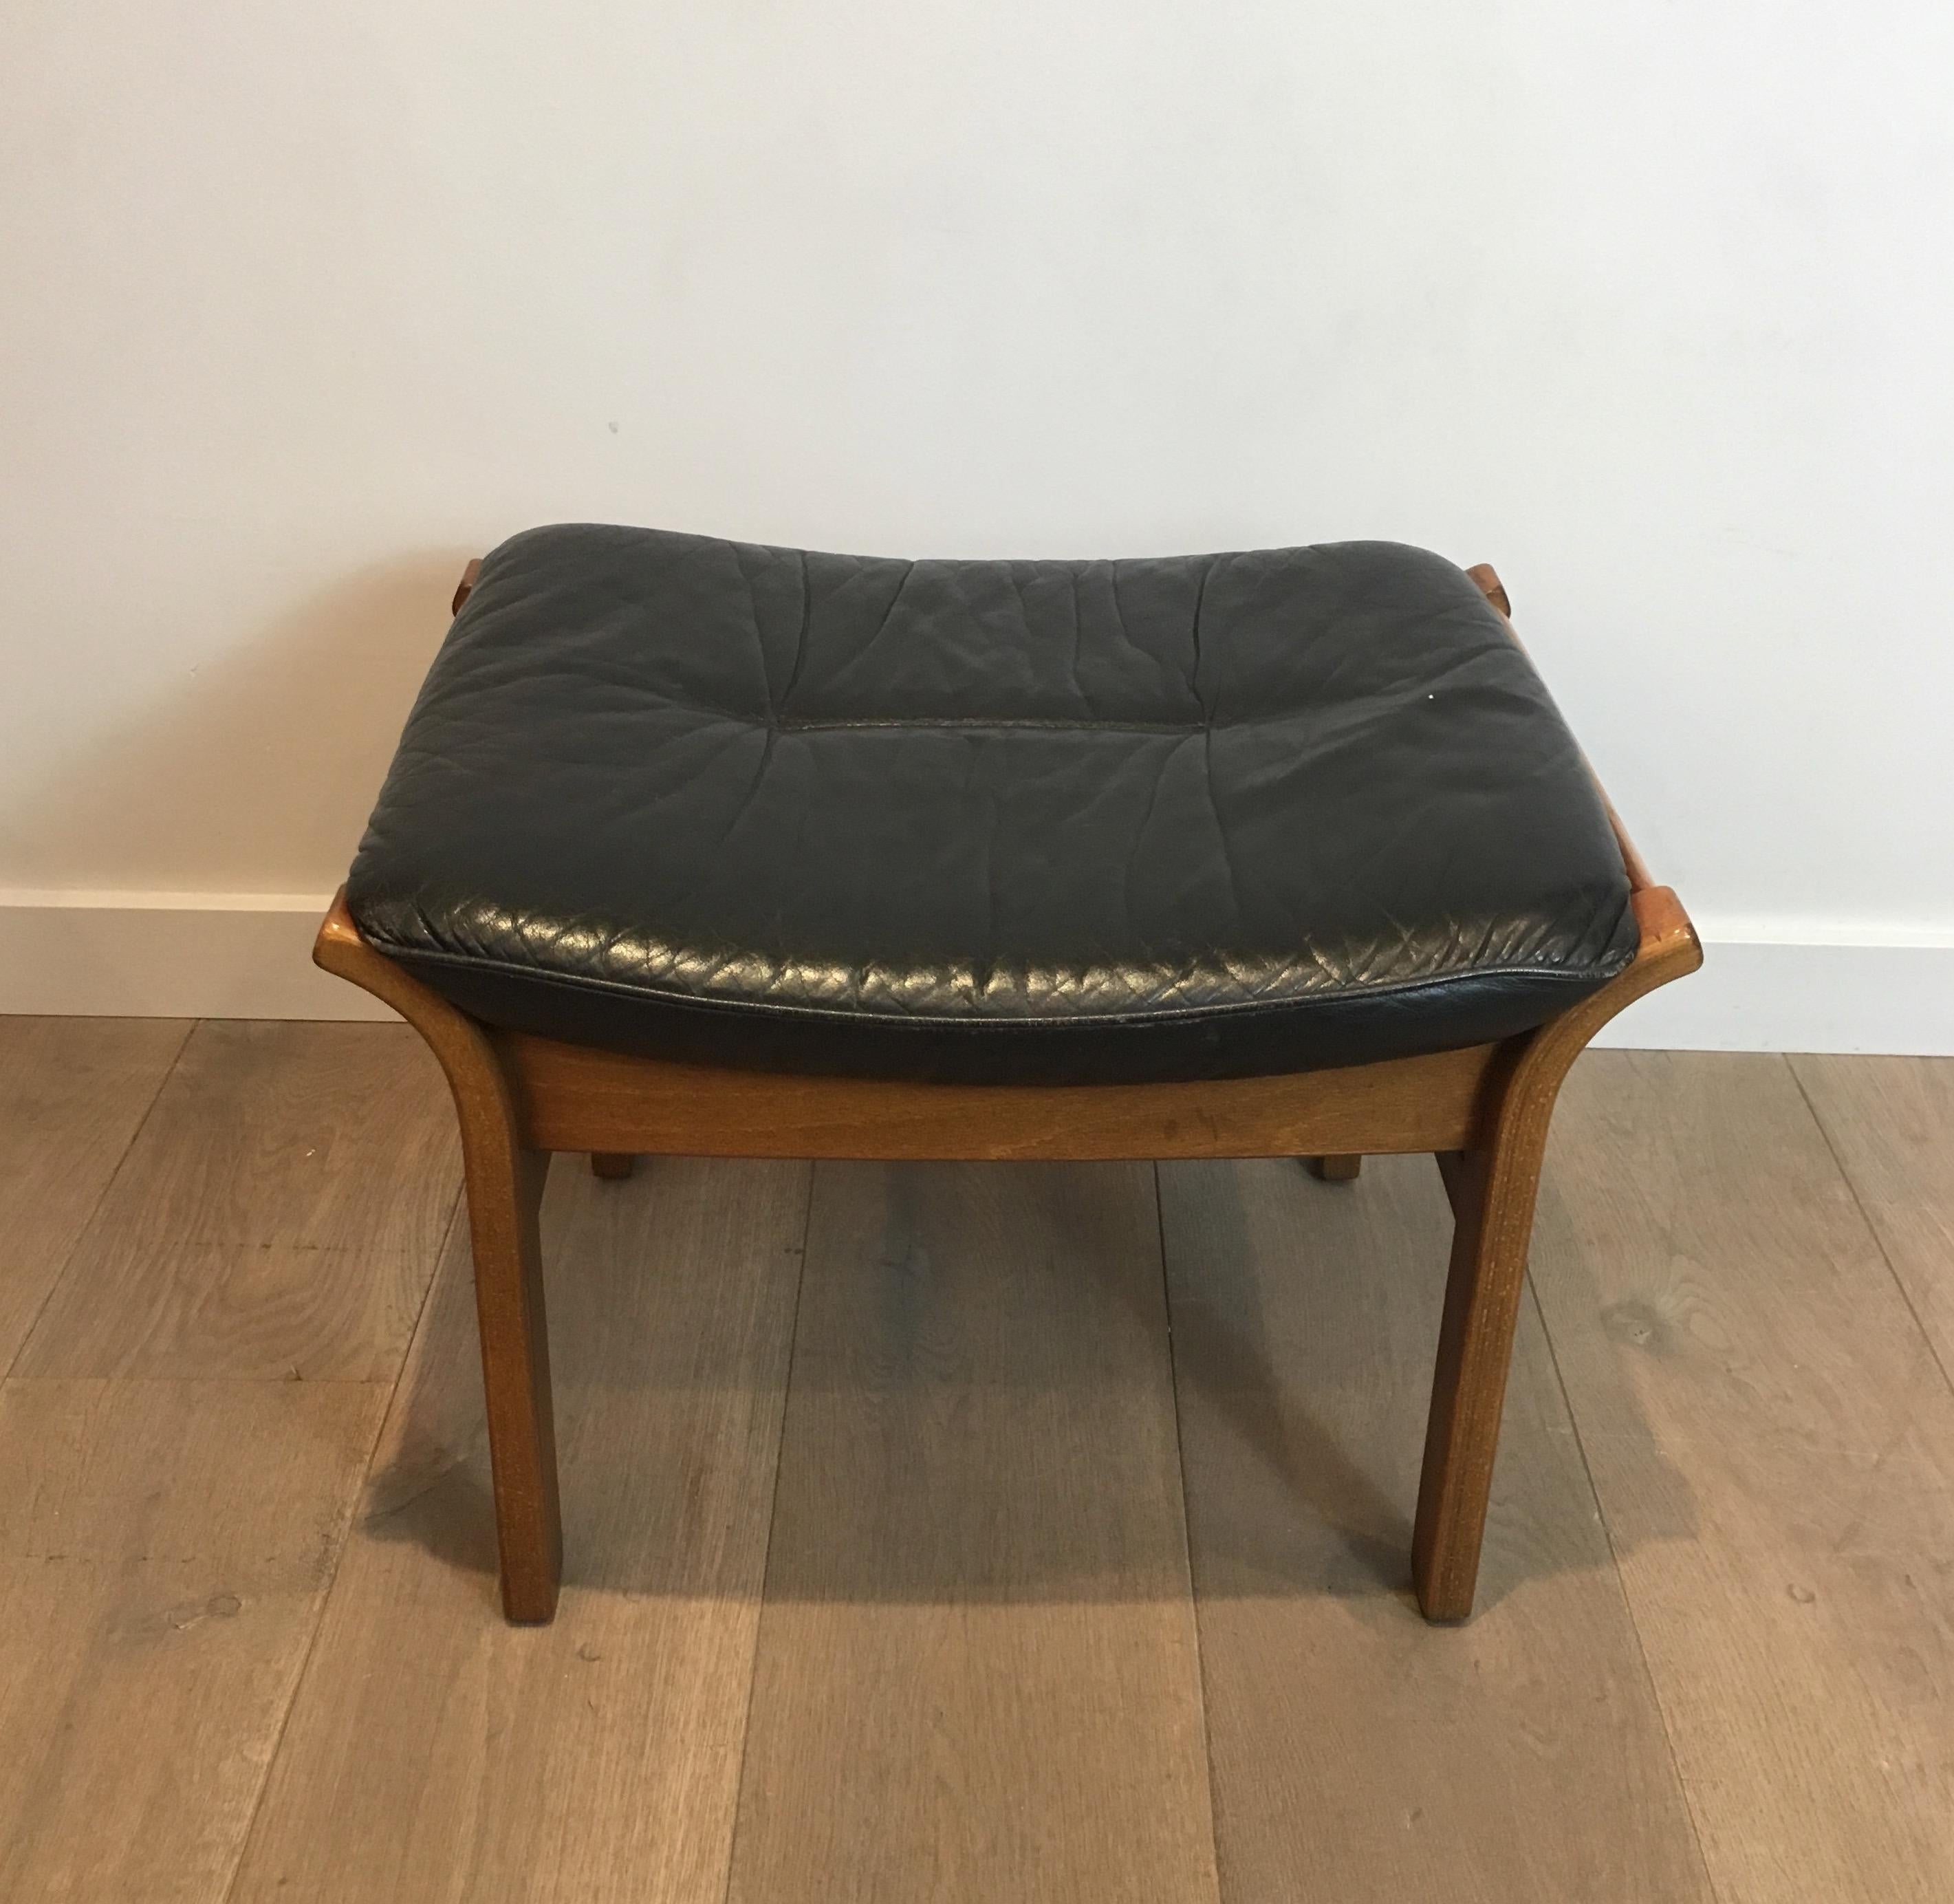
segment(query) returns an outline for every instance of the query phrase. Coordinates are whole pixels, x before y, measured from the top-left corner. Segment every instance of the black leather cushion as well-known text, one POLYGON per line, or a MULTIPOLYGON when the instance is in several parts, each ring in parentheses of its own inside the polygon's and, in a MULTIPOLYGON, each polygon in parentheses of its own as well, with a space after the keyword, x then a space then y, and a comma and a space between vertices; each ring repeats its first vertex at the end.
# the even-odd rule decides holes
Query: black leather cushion
POLYGON ((1468 577, 1434 555, 1374 542, 1154 561, 912 561, 814 554, 651 530, 583 525, 528 532, 490 555, 421 692, 350 880, 350 909, 367 938, 466 1010, 494 1024, 631 1051, 774 1068, 947 1079, 1077 1081, 1220 1076, 1336 1065, 1491 1040, 1543 1023, 1621 970, 1637 943, 1623 863, 1580 757, 1540 680, 1468 577))

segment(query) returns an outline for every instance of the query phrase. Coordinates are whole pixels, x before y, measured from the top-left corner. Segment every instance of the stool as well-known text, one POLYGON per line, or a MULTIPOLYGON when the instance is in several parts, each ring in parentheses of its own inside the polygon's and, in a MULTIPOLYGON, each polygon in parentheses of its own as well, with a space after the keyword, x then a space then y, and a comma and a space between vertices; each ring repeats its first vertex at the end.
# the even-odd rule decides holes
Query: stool
POLYGON ((564 526, 529 531, 470 565, 350 875, 319 932, 315 959, 397 1009, 427 1041, 453 1089, 465 1161, 505 1614, 516 1623, 553 1617, 562 1560, 538 1213, 550 1152, 586 1152, 600 1177, 627 1175, 636 1155, 969 1160, 1304 1157, 1327 1179, 1355 1178, 1365 1153, 1434 1153, 1456 1218, 1411 1560, 1420 1606, 1436 1622, 1470 1614, 1544 1145, 1561 1079, 1598 1028, 1635 998, 1701 964, 1697 937, 1673 892, 1652 883, 1515 637, 1497 577, 1401 545, 1368 542, 1161 561, 912 562, 838 556, 617 526, 564 526))

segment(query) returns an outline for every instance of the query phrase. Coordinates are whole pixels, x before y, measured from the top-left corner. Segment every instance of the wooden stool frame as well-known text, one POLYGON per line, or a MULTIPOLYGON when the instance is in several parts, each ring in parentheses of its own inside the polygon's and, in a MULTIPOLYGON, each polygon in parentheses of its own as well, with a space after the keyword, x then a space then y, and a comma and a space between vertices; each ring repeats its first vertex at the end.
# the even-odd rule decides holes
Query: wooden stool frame
MULTIPOLYGON (((392 1007, 421 1033, 448 1078, 459 1117, 470 1223, 504 1610, 511 1623, 547 1623, 557 1607, 562 1551, 538 1211, 551 1152, 587 1152, 599 1177, 624 1177, 636 1155, 902 1160, 1073 1160, 1305 1157, 1326 1179, 1355 1178, 1364 1154, 1429 1152, 1435 1155, 1456 1218, 1411 1556, 1413 1584, 1425 1617, 1437 1623, 1466 1620, 1472 1606, 1509 1365, 1549 1123, 1562 1079, 1601 1026, 1651 988, 1697 969, 1702 957, 1695 932, 1673 891, 1655 884, 1610 809, 1641 933, 1633 963, 1604 987, 1536 1029, 1496 1044, 1334 1070, 1220 1081, 1067 1086, 941 1084, 768 1073, 626 1056, 490 1027, 463 1013, 363 939, 339 894, 319 932, 314 960, 392 1007)), ((1484 564, 1469 572, 1503 618, 1509 607, 1496 574, 1484 564)), ((471 563, 454 599, 458 612, 479 567, 471 563)))

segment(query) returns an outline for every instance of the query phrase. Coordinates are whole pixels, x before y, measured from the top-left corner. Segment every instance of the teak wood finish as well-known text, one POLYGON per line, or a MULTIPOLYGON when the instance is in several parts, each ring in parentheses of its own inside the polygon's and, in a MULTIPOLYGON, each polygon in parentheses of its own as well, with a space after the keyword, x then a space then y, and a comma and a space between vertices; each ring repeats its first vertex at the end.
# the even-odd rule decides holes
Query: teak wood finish
MULTIPOLYGON (((1327 1180, 1356 1178, 1364 1154, 1431 1152, 1437 1158, 1456 1220, 1412 1544, 1412 1583, 1428 1620, 1457 1622, 1470 1616, 1546 1137, 1557 1094, 1570 1065, 1601 1027, 1637 998, 1701 966, 1698 938, 1673 891, 1655 884, 1610 806, 1641 937, 1630 966, 1597 992, 1535 1030, 1500 1043, 1336 1070, 1224 1081, 1056 1087, 936 1084, 749 1072, 633 1057, 496 1029, 472 1020, 363 940, 339 894, 318 934, 315 962, 390 1004, 421 1033, 448 1077, 460 1122, 471 1230, 504 1610, 515 1623, 547 1623, 556 1609, 562 1552, 538 1215, 549 1154, 584 1151, 600 1178, 627 1176, 636 1155, 909 1160, 1084 1160, 1303 1157, 1327 1180)), ((1482 564, 1469 573, 1504 620, 1510 605, 1494 570, 1482 564)), ((458 612, 479 570, 471 562, 454 598, 458 612)))

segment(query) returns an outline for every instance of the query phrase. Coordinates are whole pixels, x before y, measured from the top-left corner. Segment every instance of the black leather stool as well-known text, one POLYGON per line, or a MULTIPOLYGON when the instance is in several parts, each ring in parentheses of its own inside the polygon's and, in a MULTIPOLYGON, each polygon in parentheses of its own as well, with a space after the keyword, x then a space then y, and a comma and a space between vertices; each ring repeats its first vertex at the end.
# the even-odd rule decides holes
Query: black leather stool
POLYGON ((536 1214, 548 1152, 582 1149, 609 1176, 638 1154, 956 1158, 1305 1155, 1346 1178, 1365 1152, 1433 1152, 1458 1219, 1412 1554, 1420 1604, 1434 1620, 1469 1613, 1541 1158, 1560 1079, 1597 1027, 1641 993, 1701 963, 1695 936, 1673 892, 1651 884, 1509 627, 1497 578, 1399 545, 1364 542, 1158 561, 910 562, 816 554, 641 529, 583 526, 530 531, 473 565, 316 958, 397 1007, 428 1039, 454 1088, 464 1145, 507 1616, 547 1620, 555 1605, 561 1551, 536 1214))

